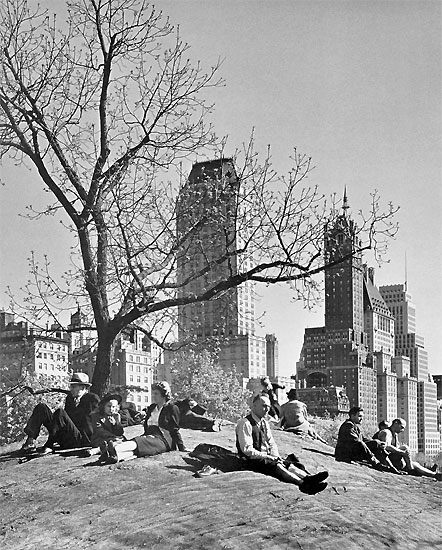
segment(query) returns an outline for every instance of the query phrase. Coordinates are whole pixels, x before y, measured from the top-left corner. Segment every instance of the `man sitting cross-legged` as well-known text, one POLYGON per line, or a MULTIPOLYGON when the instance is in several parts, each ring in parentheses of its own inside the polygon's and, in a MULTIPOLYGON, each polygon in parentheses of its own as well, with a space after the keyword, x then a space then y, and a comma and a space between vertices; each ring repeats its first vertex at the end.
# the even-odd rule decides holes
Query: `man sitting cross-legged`
POLYGON ((328 485, 324 481, 328 476, 328 472, 321 472, 315 475, 310 475, 303 469, 283 460, 280 456, 268 422, 265 418, 271 406, 268 396, 258 394, 253 399, 250 414, 238 422, 236 429, 236 444, 239 455, 244 459, 248 469, 278 478, 283 481, 297 485, 302 492, 309 494, 315 494, 325 489, 328 485))
POLYGON ((363 419, 363 408, 355 406, 350 409, 349 413, 349 418, 341 425, 338 435, 338 439, 335 450, 335 458, 337 461, 346 462, 358 461, 367 462, 377 469, 399 473, 389 460, 388 453, 385 448, 385 443, 364 437, 361 431, 360 425, 363 419))
POLYGON ((379 431, 376 437, 386 445, 386 451, 390 453, 389 458, 394 466, 400 471, 419 476, 430 477, 442 481, 442 474, 424 467, 417 462, 411 460, 410 453, 408 446, 401 444, 398 437, 400 433, 404 431, 406 427, 406 421, 400 417, 392 421, 391 426, 379 431))

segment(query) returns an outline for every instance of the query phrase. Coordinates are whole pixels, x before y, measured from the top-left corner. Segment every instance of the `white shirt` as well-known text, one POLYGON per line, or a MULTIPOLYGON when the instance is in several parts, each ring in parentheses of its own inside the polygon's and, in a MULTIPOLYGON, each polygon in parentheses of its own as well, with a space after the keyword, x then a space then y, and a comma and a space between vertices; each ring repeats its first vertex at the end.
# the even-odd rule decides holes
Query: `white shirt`
POLYGON ((279 456, 278 448, 272 434, 270 426, 267 420, 263 418, 259 419, 254 413, 251 413, 253 418, 261 429, 263 434, 263 439, 260 451, 253 447, 252 429, 252 425, 248 419, 244 418, 239 421, 236 428, 236 433, 239 445, 244 455, 252 459, 263 459, 269 456, 279 456))
POLYGON ((158 407, 158 405, 157 405, 152 412, 151 415, 147 421, 147 425, 150 426, 158 426, 159 416, 163 407, 164 406, 158 407))

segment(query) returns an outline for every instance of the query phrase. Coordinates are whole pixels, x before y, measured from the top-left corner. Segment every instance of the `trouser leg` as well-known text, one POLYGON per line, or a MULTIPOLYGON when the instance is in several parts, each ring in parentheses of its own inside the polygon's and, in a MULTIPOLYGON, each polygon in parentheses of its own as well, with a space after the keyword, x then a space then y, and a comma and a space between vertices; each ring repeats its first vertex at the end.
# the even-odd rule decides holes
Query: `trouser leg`
POLYGON ((80 432, 64 409, 57 409, 53 415, 52 429, 48 432, 50 433, 49 440, 51 443, 58 442, 62 448, 66 448, 67 449, 82 446, 88 443, 87 438, 80 432))
POLYGON ((369 450, 380 462, 384 462, 387 458, 389 454, 385 449, 381 442, 378 440, 370 440, 365 443, 366 446, 369 450))
POLYGON ((41 427, 44 426, 51 432, 51 428, 53 421, 53 413, 46 404, 42 403, 38 403, 34 408, 32 413, 24 429, 25 434, 33 439, 37 439, 39 435, 41 427))
POLYGON ((184 428, 193 429, 211 429, 213 425, 213 420, 197 414, 191 411, 190 411, 185 414, 181 416, 180 422, 180 426, 184 428))

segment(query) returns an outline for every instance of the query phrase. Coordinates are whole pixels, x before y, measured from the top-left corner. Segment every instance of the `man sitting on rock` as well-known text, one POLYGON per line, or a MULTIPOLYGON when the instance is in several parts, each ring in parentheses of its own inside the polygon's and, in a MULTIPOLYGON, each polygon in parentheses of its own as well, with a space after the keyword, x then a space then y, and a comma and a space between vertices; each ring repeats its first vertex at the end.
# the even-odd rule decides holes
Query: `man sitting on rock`
POLYGON ((430 477, 442 481, 442 474, 437 472, 437 466, 434 471, 424 467, 417 462, 411 460, 410 452, 408 446, 400 443, 398 435, 406 429, 406 421, 401 418, 396 418, 389 427, 382 430, 376 435, 379 440, 385 444, 386 451, 389 452, 389 458, 392 464, 400 471, 419 476, 430 477))
POLYGON ((70 383, 70 390, 56 390, 67 394, 64 409, 58 409, 53 412, 45 403, 38 403, 35 407, 24 430, 28 437, 22 447, 23 452, 28 453, 36 451, 45 454, 53 452, 53 444, 58 444, 63 449, 71 449, 90 445, 90 438, 93 432, 91 413, 97 409, 99 402, 98 396, 89 392, 90 386, 88 375, 82 372, 73 374, 70 383), (45 426, 49 433, 49 437, 44 446, 36 449, 35 442, 39 435, 41 426, 45 426))
POLYGON ((283 481, 297 485, 302 492, 309 494, 315 494, 325 489, 328 485, 324 481, 328 476, 328 472, 324 471, 311 476, 299 462, 295 466, 287 460, 285 462, 280 456, 268 422, 265 418, 272 406, 267 395, 258 394, 253 398, 250 414, 238 422, 236 429, 236 445, 238 453, 245 461, 247 469, 275 477, 283 481))
POLYGON ((363 408, 355 406, 350 409, 349 414, 349 418, 341 425, 338 435, 338 439, 335 450, 335 458, 337 461, 346 462, 358 461, 367 462, 376 469, 398 473, 398 471, 389 460, 388 453, 385 449, 386 445, 378 440, 369 439, 364 437, 361 431, 360 425, 363 419, 363 408))
POLYGON ((307 435, 314 439, 317 439, 325 443, 325 442, 315 431, 311 426, 308 420, 307 408, 306 404, 298 400, 296 389, 291 388, 288 393, 287 391, 288 402, 281 404, 281 411, 280 426, 285 430, 300 435, 307 435))

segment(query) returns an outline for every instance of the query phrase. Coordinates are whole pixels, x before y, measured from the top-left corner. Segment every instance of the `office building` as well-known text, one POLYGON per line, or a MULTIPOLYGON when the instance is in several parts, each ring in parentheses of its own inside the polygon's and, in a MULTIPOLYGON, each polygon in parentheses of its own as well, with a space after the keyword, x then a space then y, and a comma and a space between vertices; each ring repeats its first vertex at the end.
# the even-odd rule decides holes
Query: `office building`
POLYGON ((377 403, 376 390, 377 386, 376 369, 373 358, 369 353, 367 335, 364 330, 364 268, 362 262, 362 256, 357 250, 360 245, 357 226, 348 214, 348 199, 345 191, 342 211, 333 224, 325 228, 325 261, 328 266, 325 270, 325 326, 305 329, 302 358, 298 365, 297 376, 302 386, 307 388, 330 387, 344 388, 351 407, 357 405, 363 407, 368 421, 375 425, 377 418, 377 403))
MULTIPOLYGON (((177 272, 178 294, 183 300, 203 294, 206 290, 234 275, 246 271, 251 265, 252 257, 238 253, 248 236, 248 228, 238 226, 237 210, 242 208, 239 200, 240 184, 232 159, 222 158, 215 160, 195 163, 184 186, 180 189, 177 212, 177 234, 181 245, 177 255, 177 272)), ((259 378, 267 375, 267 358, 269 358, 269 370, 277 372, 277 341, 275 336, 266 337, 255 334, 255 282, 247 280, 239 286, 228 289, 216 298, 180 305, 178 309, 178 339, 180 343, 193 342, 208 348, 214 340, 221 367, 227 370, 235 369, 241 378, 259 378)))
POLYGON ((28 375, 41 375, 63 377, 68 375, 68 360, 69 338, 59 325, 54 324, 46 330, 37 330, 29 327, 29 323, 23 321, 15 322, 14 314, 4 311, 0 311, 0 383, 11 385, 28 375))
POLYGON ((417 380, 417 417, 418 451, 430 455, 436 455, 440 450, 440 434, 437 427, 437 387, 428 371, 428 355, 424 345, 424 338, 416 332, 416 310, 406 284, 381 286, 379 290, 395 319, 395 356, 404 356, 410 358, 410 376, 417 380))

